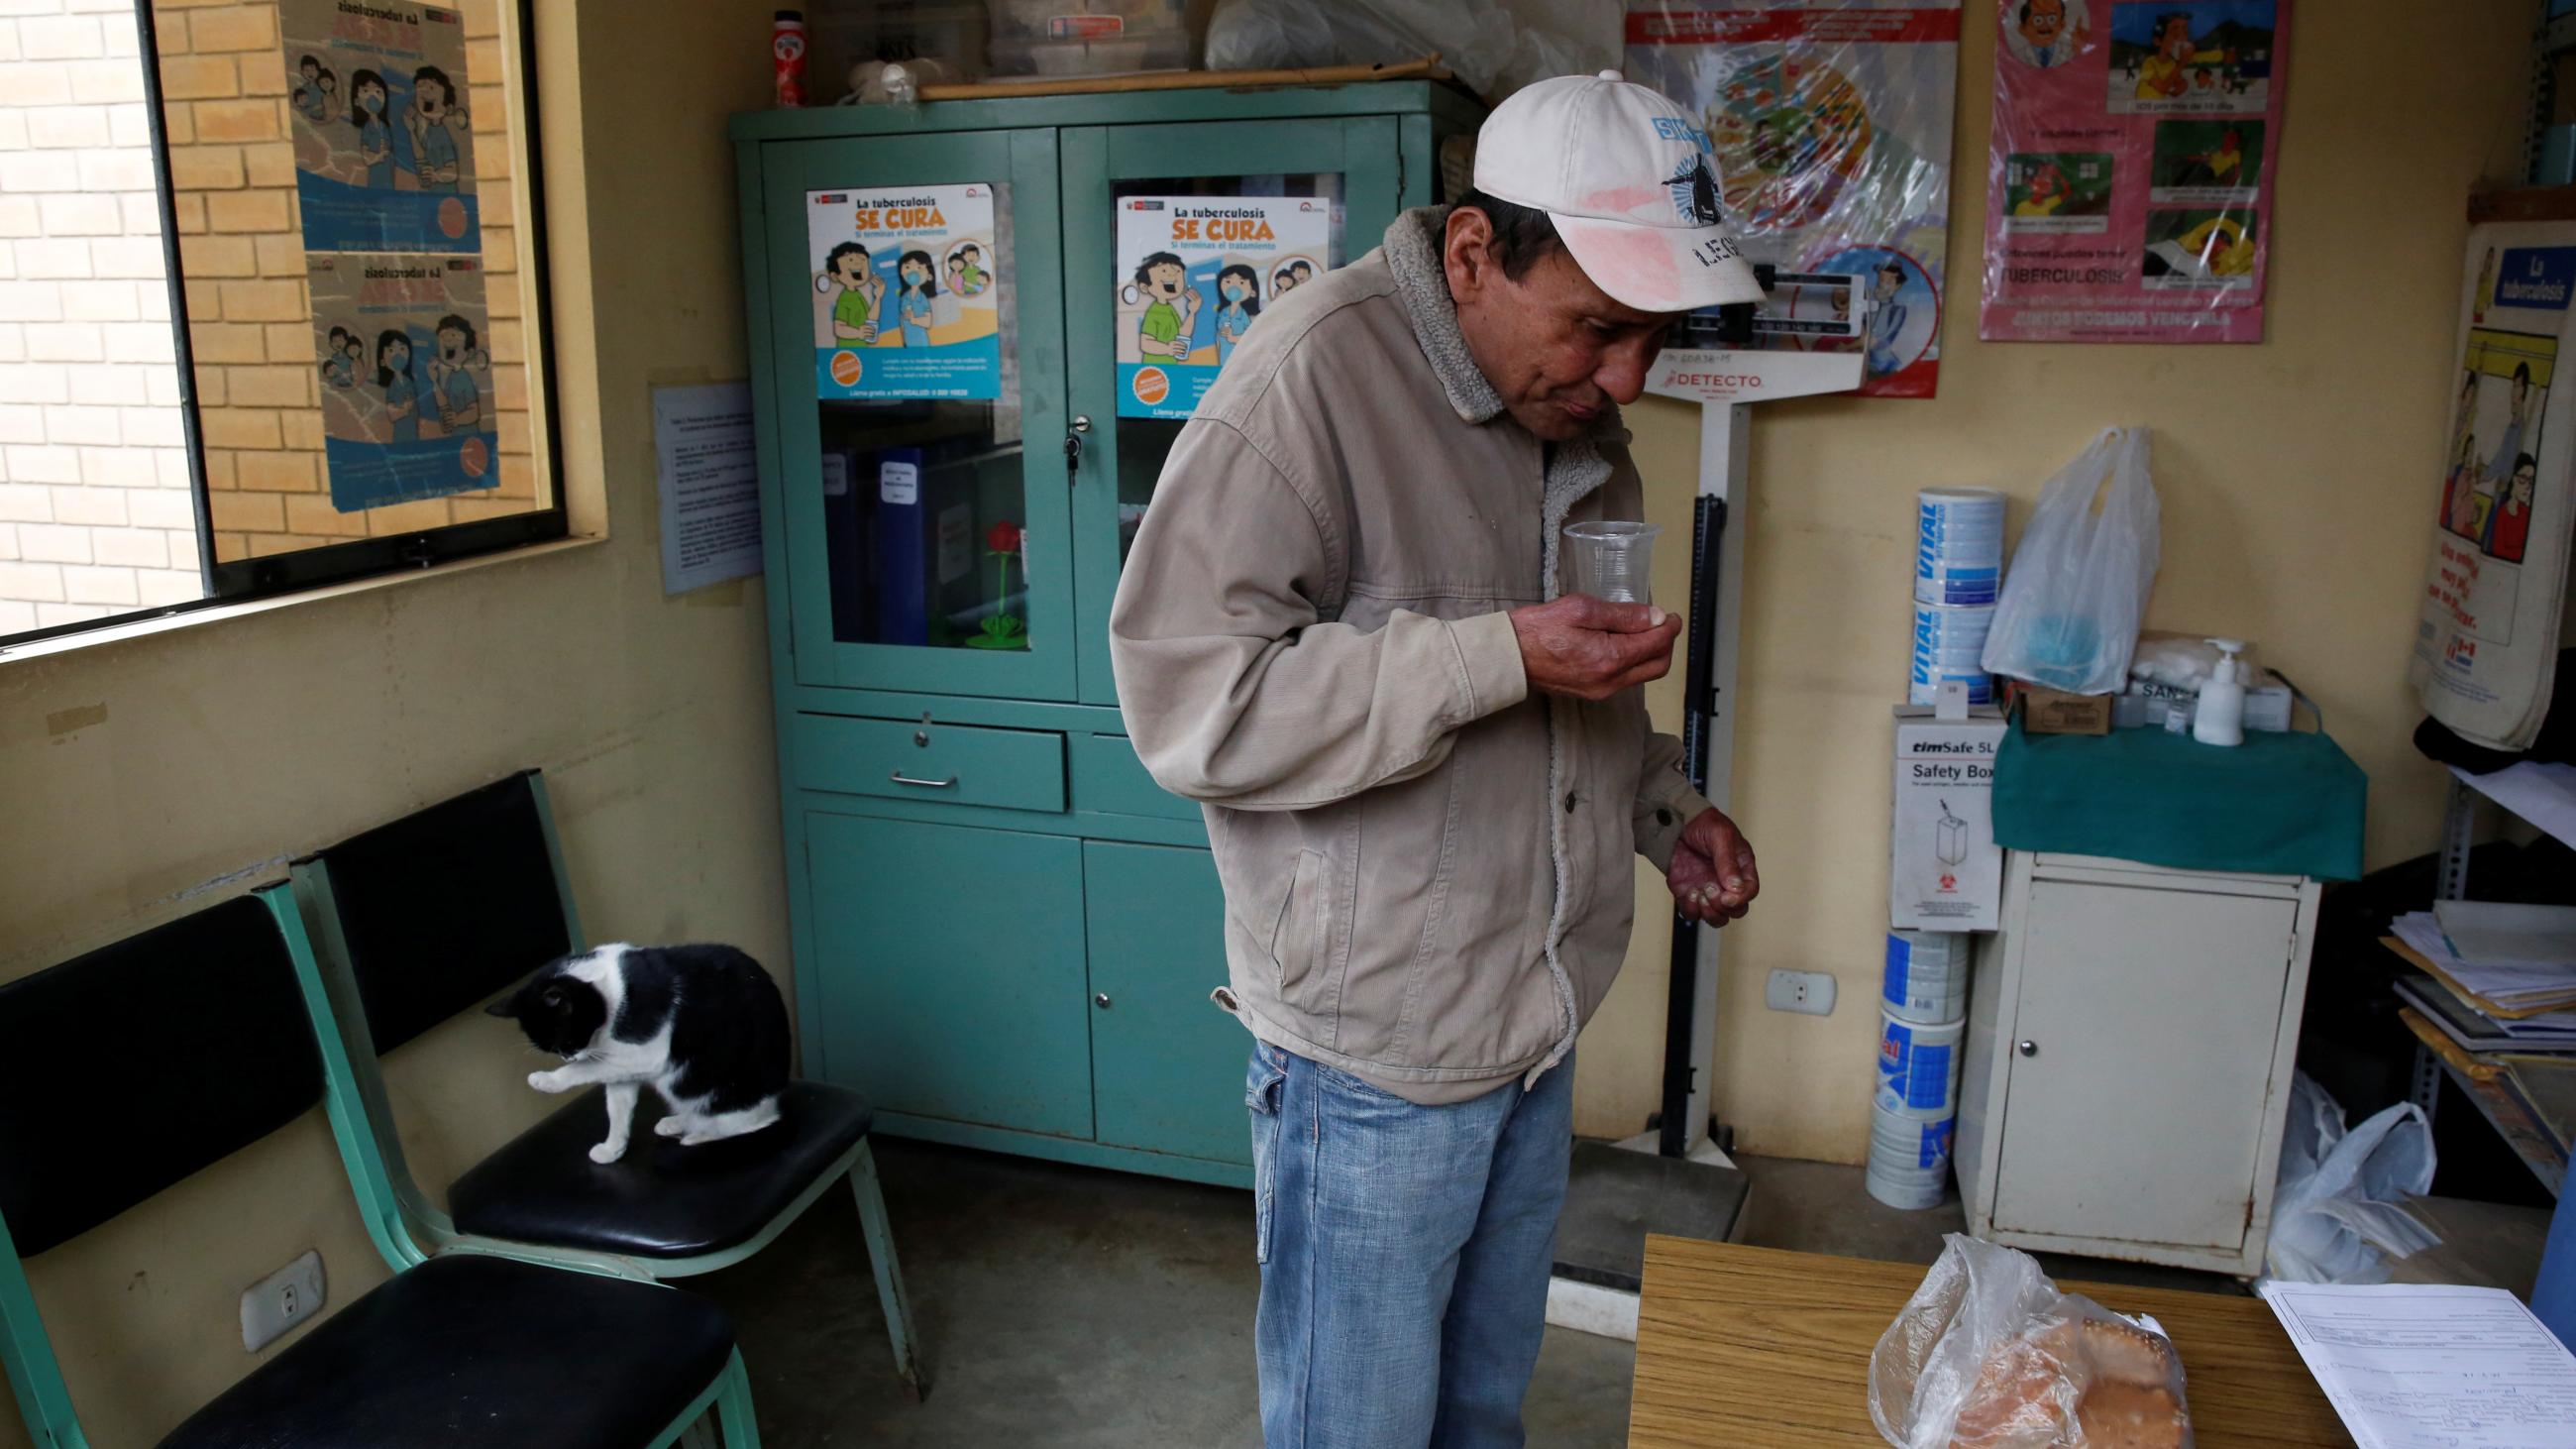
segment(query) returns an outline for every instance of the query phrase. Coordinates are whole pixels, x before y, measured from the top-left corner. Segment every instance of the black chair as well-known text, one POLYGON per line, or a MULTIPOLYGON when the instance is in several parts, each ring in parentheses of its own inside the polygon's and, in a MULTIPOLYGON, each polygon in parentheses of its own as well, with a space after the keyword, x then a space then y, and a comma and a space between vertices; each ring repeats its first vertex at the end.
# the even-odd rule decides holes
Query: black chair
MULTIPOLYGON (((409 1175, 377 1059, 453 1016, 470 1012, 552 960, 584 948, 541 773, 529 770, 424 809, 294 864, 294 885, 331 993, 315 1010, 316 1033, 345 1042, 367 1131, 342 1147, 379 1156, 393 1190, 377 1216, 379 1247, 399 1265, 461 1242, 557 1264, 602 1266, 668 1279, 721 1269, 756 1253, 840 1179, 852 1184, 899 1373, 916 1398, 927 1389, 870 1145, 871 1109, 855 1091, 797 1080, 782 1098, 780 1124, 739 1138, 688 1147, 650 1131, 662 1104, 645 1092, 624 1159, 594 1164, 586 1150, 605 1135, 603 1092, 585 1092, 460 1175, 447 1189, 449 1211, 440 1213, 409 1175)), ((477 1013, 478 1029, 516 1032, 477 1013)))
MULTIPOLYGON (((337 1048, 294 1029, 321 980, 286 929, 295 909, 283 886, 275 885, 0 987, 0 1356, 36 1446, 87 1444, 20 1261, 65 1243, 301 1117, 324 1099, 324 1062, 337 1048), (100 1070, 103 1045, 115 1044, 113 1069, 100 1070)), ((239 1449, 246 1445, 451 1446, 663 1446, 675 1443, 712 1407, 728 1449, 759 1449, 747 1375, 724 1314, 699 1297, 645 1282, 571 1272, 491 1255, 460 1254, 423 1260, 317 1322, 278 1355, 198 1411, 161 1442, 168 1449, 239 1449)), ((342 1102, 331 1102, 335 1131, 350 1130, 342 1102)))

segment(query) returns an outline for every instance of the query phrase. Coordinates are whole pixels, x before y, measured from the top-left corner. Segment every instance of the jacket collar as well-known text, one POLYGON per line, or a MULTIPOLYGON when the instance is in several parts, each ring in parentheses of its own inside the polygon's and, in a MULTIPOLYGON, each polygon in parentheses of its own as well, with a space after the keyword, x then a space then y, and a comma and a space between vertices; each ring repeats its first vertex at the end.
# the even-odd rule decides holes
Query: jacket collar
MULTIPOLYGON (((1460 330, 1441 257, 1445 223, 1451 206, 1427 206, 1401 212, 1382 238, 1383 253, 1414 334, 1458 417, 1472 424, 1483 424, 1506 412, 1504 402, 1474 361, 1460 330)), ((1629 437, 1619 408, 1612 404, 1582 443, 1625 443, 1629 437)))
MULTIPOLYGON (((1503 401, 1474 362, 1459 329, 1439 252, 1448 207, 1423 207, 1401 213, 1385 235, 1382 249, 1412 330, 1459 418, 1471 424, 1483 424, 1505 414, 1503 401)), ((1546 447, 1542 501, 1542 597, 1553 599, 1558 593, 1558 533, 1572 510, 1609 479, 1613 465, 1604 447, 1624 445, 1630 438, 1614 405, 1585 438, 1546 447)))
POLYGON ((1505 412, 1505 405, 1473 359, 1461 334, 1441 259, 1441 242, 1449 206, 1432 206, 1402 211, 1384 235, 1383 244, 1387 262, 1414 334, 1461 420, 1480 425, 1505 412))

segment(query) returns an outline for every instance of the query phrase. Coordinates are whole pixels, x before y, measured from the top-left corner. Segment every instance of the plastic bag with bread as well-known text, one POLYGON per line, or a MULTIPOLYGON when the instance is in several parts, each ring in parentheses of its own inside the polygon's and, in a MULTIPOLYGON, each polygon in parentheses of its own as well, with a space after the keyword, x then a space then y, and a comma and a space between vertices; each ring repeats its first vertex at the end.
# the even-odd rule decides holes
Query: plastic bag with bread
POLYGON ((1954 1233, 1917 1292, 1880 1339, 1871 1357, 1870 1408, 1879 1431, 1899 1449, 2190 1449, 2194 1445, 2179 1358, 2163 1334, 2056 1288, 2027 1254, 1954 1233))

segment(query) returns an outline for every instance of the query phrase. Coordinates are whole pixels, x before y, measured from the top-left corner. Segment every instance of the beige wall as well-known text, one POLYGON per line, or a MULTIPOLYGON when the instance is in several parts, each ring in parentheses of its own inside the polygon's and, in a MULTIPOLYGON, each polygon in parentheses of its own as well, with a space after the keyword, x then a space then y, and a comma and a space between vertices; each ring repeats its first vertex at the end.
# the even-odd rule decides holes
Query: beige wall
MULTIPOLYGON (((1764 855, 1766 894, 1757 915, 1730 933, 1719 1104, 1747 1149, 1847 1160, 1861 1156, 1884 878, 1886 708, 1900 693, 1913 488, 1994 483, 2023 500, 2101 424, 2155 425, 2166 560, 2151 624, 2251 634, 2322 699, 2338 737, 2373 776, 2373 861, 2424 849, 2439 813, 2435 778, 2404 746, 2415 714, 2400 681, 2451 334, 2462 193, 2479 170, 2508 171, 2526 15, 2498 6, 2411 52, 2403 99, 2386 86, 2388 38, 2420 17, 2397 0, 2352 0, 2302 14, 2292 71, 2270 342, 2252 348, 1983 347, 1972 334, 1992 37, 1975 24, 1964 47, 1947 373, 1937 402, 1790 402, 1757 415, 1737 809, 1764 855), (1824 1020, 1761 1011, 1759 975, 1774 964, 1833 971, 1844 1003, 1824 1020)), ((282 859, 519 765, 546 766, 592 934, 731 938, 783 968, 787 955, 758 584, 665 601, 656 577, 647 381, 742 375, 726 112, 764 103, 759 5, 662 0, 604 8, 547 0, 542 9, 568 473, 583 516, 605 499, 613 540, 33 662, 0 664, 0 980, 276 873, 282 859), (652 105, 632 103, 635 75, 661 76, 652 105), (580 129, 620 141, 585 157, 580 129)), ((379 1279, 317 1114, 32 1266, 74 1389, 102 1446, 144 1443, 246 1368, 233 1316, 239 1288, 310 1246, 324 1250, 337 1304, 379 1279)), ((399 1053, 392 1075, 422 1177, 437 1183, 546 1105, 517 1086, 518 1048, 470 1019, 399 1053)), ((1663 916, 1641 884, 1641 926, 1629 973, 1587 1038, 1580 1072, 1584 1131, 1631 1132, 1653 1104, 1661 1027, 1663 916)), ((1635 414, 1659 519, 1682 525, 1697 436, 1689 410, 1656 402, 1635 414)), ((22 1445, 14 1413, 0 1409, 0 1447, 22 1445)), ((1679 550, 1657 587, 1680 596, 1679 550)))
MULTIPOLYGON (((681 0, 584 7, 540 4, 568 470, 580 520, 606 502, 611 540, 0 668, 0 980, 281 873, 283 859, 524 764, 547 767, 586 925, 595 936, 736 940, 784 972, 787 950, 761 592, 756 581, 666 601, 659 585, 647 379, 744 375, 727 113, 763 103, 765 8, 681 0), (692 76, 635 105, 632 76, 692 76), (591 248, 590 236, 647 236, 649 244, 591 248), (619 141, 583 155, 580 131, 619 141)), ((335 1306, 380 1280, 318 1113, 30 1266, 93 1441, 108 1449, 146 1443, 253 1364, 238 1346, 238 1291, 308 1247, 324 1251, 335 1306)), ((397 1054, 391 1075, 421 1177, 439 1184, 550 1105, 521 1085, 524 1051, 499 1024, 469 1017, 397 1054)), ((0 1389, 0 1447, 25 1443, 0 1389)), ((115 1070, 113 1042, 100 1043, 100 1070, 115 1070)))
MULTIPOLYGON (((1718 1108, 1745 1150, 1849 1162, 1864 1158, 1885 891, 1891 706, 1903 693, 1914 489, 1940 484, 2008 489, 2017 530, 2044 479, 2107 424, 2153 426, 2164 545, 2148 626, 2249 637, 2319 700, 2335 737, 2371 777, 2368 858, 2374 867, 2430 850, 2440 818, 2440 776, 2407 745, 2420 712, 2402 682, 2438 464, 2465 232, 2462 203, 2475 178, 2516 174, 2530 7, 2465 5, 2447 13, 2436 38, 2403 0, 2301 5, 2293 28, 2266 343, 2239 347, 1982 344, 1975 338, 1994 42, 1987 7, 1972 2, 1962 48, 1942 380, 1936 401, 1814 399, 1755 408, 1735 812, 1762 855, 1764 894, 1754 915, 1728 933, 1718 1045, 1718 1108), (1775 966, 1833 973, 1841 1002, 1822 1020, 1764 1010, 1761 977, 1775 966), (2404 86, 2389 85, 2392 36, 2404 52, 2404 86)), ((1622 983, 1585 1039, 1577 1124, 1583 1132, 1635 1132, 1655 1103, 1667 932, 1641 880, 1641 924, 1622 983)), ((1653 400, 1632 412, 1657 518, 1684 529, 1697 451, 1693 409, 1653 400)), ((1664 686, 1657 713, 1673 719, 1679 690, 1664 686)), ((1679 597, 1679 564, 1658 589, 1679 597)))

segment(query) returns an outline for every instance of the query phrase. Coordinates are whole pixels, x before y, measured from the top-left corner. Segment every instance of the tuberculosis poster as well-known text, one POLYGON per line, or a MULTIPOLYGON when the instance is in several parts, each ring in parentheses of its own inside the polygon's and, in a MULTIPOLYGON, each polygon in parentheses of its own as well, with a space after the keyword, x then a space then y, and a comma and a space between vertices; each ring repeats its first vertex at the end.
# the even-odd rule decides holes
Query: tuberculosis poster
POLYGON ((1801 350, 1862 350, 1866 359, 1863 395, 1931 397, 1938 380, 1960 9, 1957 0, 1630 0, 1626 22, 1627 76, 1662 91, 1701 120, 1724 182, 1720 208, 1752 259, 1790 272, 1857 276, 1864 307, 1860 336, 1774 334, 1756 345, 1801 350))
POLYGON ((2274 178, 2281 139, 2289 0, 1992 0, 1999 29, 1980 336, 1993 341, 2255 342, 2262 340, 2274 178))
POLYGON ((348 512, 496 486, 498 445, 483 272, 478 258, 430 254, 345 254, 309 256, 308 268, 330 490, 335 510, 348 512))
POLYGON ((826 399, 998 399, 1004 395, 999 313, 1003 280, 996 238, 993 187, 969 184, 817 191, 807 193, 807 236, 812 289, 817 397, 826 399))
POLYGON ((303 231, 307 252, 480 253, 473 129, 467 106, 466 43, 458 11, 384 0, 282 0, 279 13, 303 231))
POLYGON ((1120 416, 1182 419, 1190 416, 1228 358, 1268 307, 1330 266, 1331 201, 1314 197, 1131 196, 1117 202, 1115 328, 1120 416))
POLYGON ((2463 277, 2464 304, 2450 414, 2429 536, 2431 544, 2410 674, 2427 712, 2473 743, 2514 751, 2529 746, 2551 702, 2576 505, 2570 478, 2576 431, 2565 419, 2576 377, 2559 368, 2576 293, 2576 224, 2526 223, 2473 229, 2463 277))

